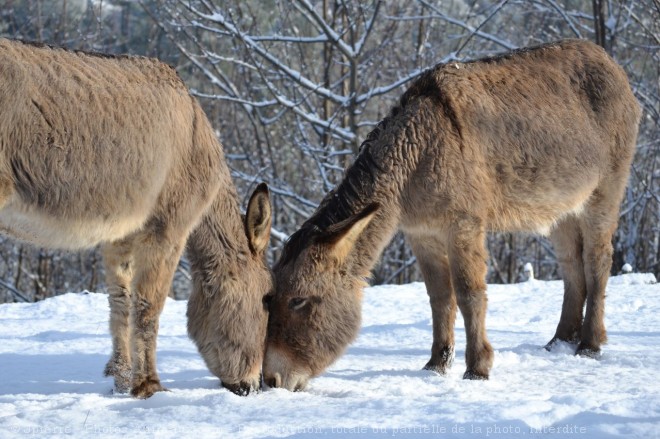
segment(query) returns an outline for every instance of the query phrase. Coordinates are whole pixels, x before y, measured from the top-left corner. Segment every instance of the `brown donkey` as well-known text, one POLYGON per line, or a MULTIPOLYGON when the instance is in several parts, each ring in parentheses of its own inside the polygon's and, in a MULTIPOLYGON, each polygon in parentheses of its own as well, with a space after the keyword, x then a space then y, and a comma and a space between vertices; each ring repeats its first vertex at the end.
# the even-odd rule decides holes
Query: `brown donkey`
POLYGON ((275 268, 276 293, 269 299, 270 310, 264 373, 268 385, 298 390, 340 356, 360 328, 361 291, 369 272, 397 228, 404 232, 418 260, 430 298, 433 321, 433 346, 427 368, 444 374, 454 357, 454 325, 457 303, 464 318, 467 339, 465 379, 487 379, 494 355, 485 331, 487 254, 484 235, 490 231, 519 231, 551 234, 565 282, 564 304, 554 340, 579 342, 576 353, 595 356, 606 338, 603 320, 605 288, 611 263, 611 241, 635 146, 640 111, 623 70, 599 47, 586 41, 568 40, 471 62, 439 65, 423 74, 404 94, 399 103, 368 137, 341 184, 325 198, 313 216, 289 239, 275 268))
POLYGON ((156 343, 158 321, 174 272, 186 244, 193 269, 194 287, 188 308, 189 332, 210 369, 232 390, 243 393, 259 386, 267 319, 262 299, 272 288, 272 278, 263 258, 270 234, 270 208, 267 189, 261 185, 250 200, 245 221, 241 217, 237 197, 221 147, 203 111, 172 68, 154 59, 67 51, 63 49, 0 39, 0 229, 12 236, 45 247, 76 249, 102 244, 109 297, 113 354, 104 371, 114 377, 116 391, 129 391, 136 397, 147 397, 162 389, 156 369, 156 343))

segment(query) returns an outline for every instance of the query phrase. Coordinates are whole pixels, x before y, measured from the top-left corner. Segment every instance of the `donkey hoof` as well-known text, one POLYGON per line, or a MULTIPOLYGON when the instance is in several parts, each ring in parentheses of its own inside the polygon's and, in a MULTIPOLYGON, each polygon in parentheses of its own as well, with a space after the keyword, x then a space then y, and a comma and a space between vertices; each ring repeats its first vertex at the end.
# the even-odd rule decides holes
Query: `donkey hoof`
POLYGON ((581 342, 579 337, 576 332, 573 336, 567 337, 562 337, 555 335, 544 347, 546 351, 551 351, 558 345, 563 343, 571 345, 577 345, 581 342))
POLYGON ((146 399, 150 397, 155 393, 161 391, 167 391, 169 390, 162 386, 158 380, 146 379, 139 384, 134 385, 131 391, 131 395, 136 398, 141 399, 146 399))
POLYGON ((115 393, 122 394, 128 394, 131 389, 130 383, 130 379, 119 378, 115 377, 114 384, 113 392, 115 393))
POLYGON ((432 371, 437 373, 441 375, 445 375, 450 368, 453 362, 454 356, 454 349, 453 345, 447 346, 440 348, 435 348, 435 343, 432 352, 431 358, 428 362, 423 369, 432 371))
POLYGON ((448 369, 450 368, 451 364, 443 363, 437 363, 431 360, 423 367, 423 370, 426 370, 431 371, 443 376, 447 374, 448 369))
POLYGON ((602 356, 600 348, 588 345, 585 343, 580 343, 576 352, 576 355, 583 357, 590 358, 598 360, 602 356))
POLYGON ((259 391, 259 387, 253 383, 244 381, 237 383, 233 383, 231 384, 222 382, 223 387, 229 390, 233 393, 239 396, 246 396, 251 393, 255 393, 259 391))
POLYGON ((111 360, 107 363, 103 374, 107 377, 113 376, 114 380, 114 387, 113 392, 123 394, 128 393, 131 389, 131 367, 126 363, 121 361, 111 360))
POLYGON ((549 352, 551 352, 555 346, 559 341, 560 340, 556 337, 553 337, 544 347, 545 350, 549 352))
POLYGON ((487 380, 489 379, 489 375, 486 371, 486 373, 475 371, 477 370, 473 370, 467 369, 463 376, 463 379, 476 380, 487 380))

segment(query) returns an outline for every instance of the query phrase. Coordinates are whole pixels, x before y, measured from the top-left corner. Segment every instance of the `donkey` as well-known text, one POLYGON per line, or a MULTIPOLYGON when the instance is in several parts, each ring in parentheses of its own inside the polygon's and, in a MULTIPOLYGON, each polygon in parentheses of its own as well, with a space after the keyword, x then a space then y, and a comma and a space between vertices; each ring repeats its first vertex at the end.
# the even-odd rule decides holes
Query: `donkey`
POLYGON ((0 229, 9 235, 46 248, 80 249, 101 244, 106 270, 113 352, 104 372, 114 378, 115 390, 143 399, 163 389, 156 368, 156 343, 159 317, 177 265, 186 244, 192 267, 194 286, 187 313, 189 333, 211 371, 230 389, 241 394, 260 387, 267 317, 262 297, 272 290, 272 277, 263 257, 270 235, 270 205, 267 187, 260 185, 250 199, 244 222, 222 149, 204 112, 172 68, 154 59, 72 51, 50 46, 0 39, 0 229))
POLYGON ((420 75, 384 120, 370 133, 341 183, 323 199, 315 213, 291 236, 274 268, 276 291, 268 300, 269 312, 264 377, 268 386, 299 390, 340 356, 360 328, 361 292, 372 267, 398 227, 404 233, 420 265, 430 301, 433 324, 433 344, 426 368, 444 375, 453 361, 456 305, 463 315, 467 338, 465 379, 488 379, 494 353, 485 333, 487 252, 484 235, 490 231, 519 231, 549 234, 556 249, 566 288, 561 317, 550 347, 558 340, 576 343, 579 355, 596 356, 606 339, 603 320, 605 291, 612 254, 611 242, 635 147, 640 111, 623 70, 599 47, 586 41, 566 40, 470 62, 440 64, 420 75))

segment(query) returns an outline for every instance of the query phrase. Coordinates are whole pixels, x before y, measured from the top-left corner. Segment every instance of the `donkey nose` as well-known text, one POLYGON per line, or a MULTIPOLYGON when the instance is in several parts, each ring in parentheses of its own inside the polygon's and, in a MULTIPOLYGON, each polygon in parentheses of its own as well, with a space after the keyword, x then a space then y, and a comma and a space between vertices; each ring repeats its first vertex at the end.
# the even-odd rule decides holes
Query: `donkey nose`
POLYGON ((253 392, 257 392, 260 390, 251 383, 244 381, 234 384, 222 383, 222 385, 233 393, 240 396, 246 396, 253 392))
POLYGON ((272 388, 276 388, 281 387, 282 383, 281 377, 279 373, 275 373, 275 375, 271 377, 265 379, 265 382, 268 387, 272 388))

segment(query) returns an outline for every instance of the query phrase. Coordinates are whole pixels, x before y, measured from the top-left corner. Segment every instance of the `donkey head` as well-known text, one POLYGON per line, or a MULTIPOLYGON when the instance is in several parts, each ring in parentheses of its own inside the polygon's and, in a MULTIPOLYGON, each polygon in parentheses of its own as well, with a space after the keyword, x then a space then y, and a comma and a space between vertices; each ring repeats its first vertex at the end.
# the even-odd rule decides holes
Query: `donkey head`
MULTIPOLYGON (((273 278, 265 259, 270 235, 271 211, 267 186, 263 183, 255 191, 249 201, 241 230, 235 231, 241 235, 234 241, 243 243, 238 257, 224 258, 226 253, 235 253, 230 242, 218 246, 218 241, 227 240, 223 233, 211 226, 196 232, 194 245, 202 251, 190 251, 196 294, 191 295, 188 308, 188 329, 209 369, 221 379, 223 386, 242 396, 260 388, 267 319, 267 311, 264 304, 264 297, 273 292, 273 278)), ((223 212, 216 212, 216 216, 223 216, 223 212)))
POLYGON ((378 208, 374 204, 360 213, 323 230, 308 223, 292 236, 285 246, 281 257, 274 269, 276 289, 274 294, 268 298, 269 317, 264 374, 265 382, 271 387, 282 387, 291 390, 302 390, 310 378, 318 375, 343 353, 348 344, 354 340, 360 328, 361 306, 361 291, 366 284, 363 278, 369 273, 360 263, 356 244, 378 208))

